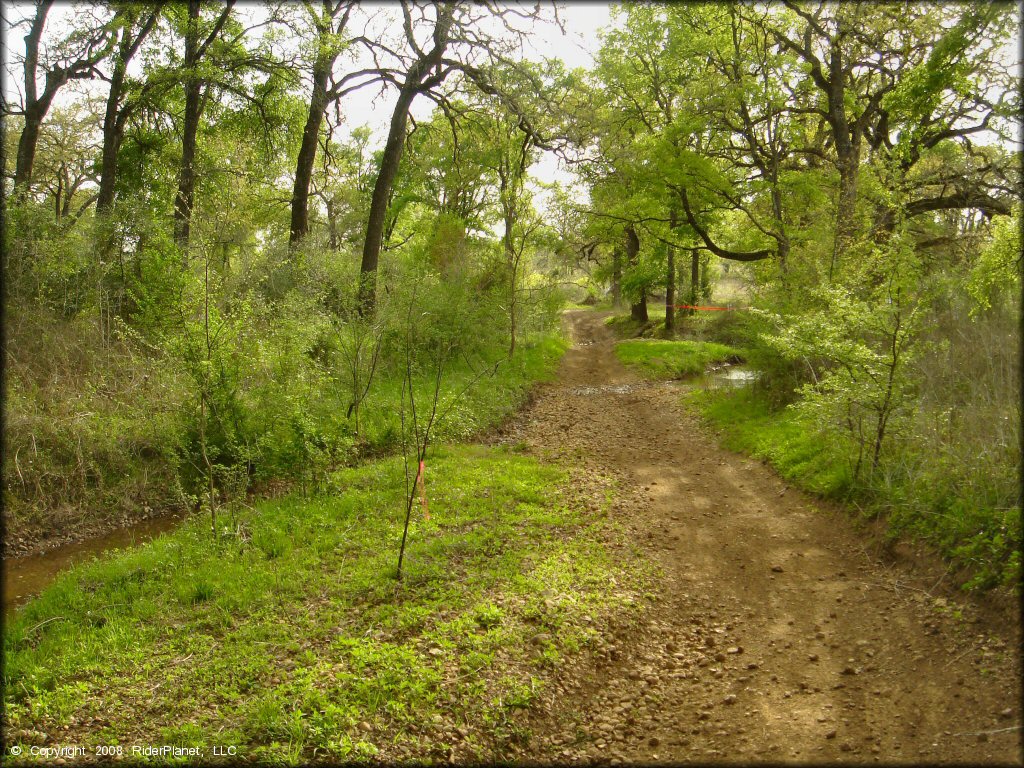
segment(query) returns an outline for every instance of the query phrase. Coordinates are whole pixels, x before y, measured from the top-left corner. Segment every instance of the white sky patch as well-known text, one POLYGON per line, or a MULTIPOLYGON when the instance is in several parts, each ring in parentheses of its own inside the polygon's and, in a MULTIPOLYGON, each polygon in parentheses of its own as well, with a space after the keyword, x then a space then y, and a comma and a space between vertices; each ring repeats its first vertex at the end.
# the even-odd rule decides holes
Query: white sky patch
MULTIPOLYGON (((524 51, 525 57, 539 60, 545 56, 562 59, 569 70, 580 68, 590 71, 594 67, 596 54, 600 46, 600 32, 613 24, 610 14, 610 3, 573 3, 559 8, 559 16, 565 29, 565 36, 556 24, 544 25, 531 40, 536 52, 524 51)), ((540 159, 530 167, 531 176, 540 182, 547 184, 557 182, 567 187, 575 189, 582 203, 587 193, 584 187, 576 183, 574 175, 567 170, 553 153, 544 151, 540 159)), ((547 191, 533 184, 536 208, 541 211, 547 210, 550 196, 547 191)))

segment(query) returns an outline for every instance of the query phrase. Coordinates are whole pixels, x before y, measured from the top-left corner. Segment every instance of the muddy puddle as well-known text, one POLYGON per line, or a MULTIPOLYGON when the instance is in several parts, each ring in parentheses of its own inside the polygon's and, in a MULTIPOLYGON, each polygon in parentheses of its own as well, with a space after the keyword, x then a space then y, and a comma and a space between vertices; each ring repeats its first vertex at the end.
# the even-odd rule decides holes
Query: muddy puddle
POLYGON ((586 387, 578 387, 570 389, 570 393, 575 395, 590 396, 609 393, 616 394, 628 394, 636 389, 637 385, 621 384, 619 385, 608 385, 596 387, 584 386, 586 387))
POLYGON ((731 365, 707 372, 701 378, 700 382, 704 387, 714 389, 746 386, 757 380, 760 376, 760 372, 740 365, 731 365))
POLYGON ((740 388, 748 386, 760 378, 761 372, 742 365, 725 365, 717 368, 710 369, 699 375, 664 382, 665 386, 686 391, 697 389, 715 390, 740 388))
POLYGON ((14 558, 5 558, 3 562, 3 615, 9 615, 16 608, 50 584, 58 575, 73 565, 103 554, 110 550, 129 547, 146 542, 181 524, 183 518, 179 516, 165 516, 147 519, 128 527, 115 530, 105 535, 66 545, 40 554, 14 558))

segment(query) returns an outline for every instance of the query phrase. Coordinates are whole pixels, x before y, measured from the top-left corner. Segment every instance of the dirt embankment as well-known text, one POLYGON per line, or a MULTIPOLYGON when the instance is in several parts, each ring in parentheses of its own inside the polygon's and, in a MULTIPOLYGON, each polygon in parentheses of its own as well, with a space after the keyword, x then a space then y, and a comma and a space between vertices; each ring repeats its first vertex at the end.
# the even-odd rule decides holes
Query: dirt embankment
POLYGON ((600 652, 596 666, 556 684, 548 712, 533 721, 534 738, 519 757, 531 760, 636 762, 787 761, 1022 763, 1019 633, 1017 615, 946 590, 941 570, 885 564, 844 514, 792 489, 759 462, 719 449, 714 435, 679 405, 680 390, 672 385, 640 382, 616 361, 602 315, 584 311, 567 314, 576 345, 566 356, 559 380, 543 389, 527 412, 507 429, 506 441, 526 441, 537 454, 567 459, 619 479, 630 492, 614 512, 664 571, 659 592, 645 625, 612 639, 600 652))

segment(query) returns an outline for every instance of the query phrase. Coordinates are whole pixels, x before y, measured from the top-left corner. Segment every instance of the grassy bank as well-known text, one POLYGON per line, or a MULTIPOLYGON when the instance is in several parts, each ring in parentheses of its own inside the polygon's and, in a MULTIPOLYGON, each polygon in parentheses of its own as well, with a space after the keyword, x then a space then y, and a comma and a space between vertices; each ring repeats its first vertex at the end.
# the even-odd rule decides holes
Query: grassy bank
MULTIPOLYGON (((551 380, 569 343, 562 335, 553 333, 537 337, 518 348, 515 356, 510 360, 505 357, 504 351, 496 352, 487 360, 470 365, 463 360, 456 361, 444 381, 439 403, 440 419, 435 427, 438 440, 464 440, 506 419, 522 407, 533 384, 551 380), (476 379, 481 370, 493 372, 476 379)), ((394 449, 400 430, 401 381, 394 378, 381 381, 366 401, 365 440, 377 451, 394 449)), ((434 382, 430 375, 417 378, 417 404, 430 403, 434 382)))
POLYGON ((417 506, 409 536, 404 580, 394 579, 406 477, 401 459, 393 457, 331 474, 331 493, 307 502, 293 497, 240 511, 228 534, 213 542, 207 521, 195 519, 177 531, 138 548, 69 571, 16 615, 6 628, 4 683, 8 741, 25 745, 54 742, 120 746, 129 757, 132 744, 163 744, 201 747, 210 761, 212 745, 234 745, 240 758, 298 763, 312 760, 433 758, 494 759, 513 740, 528 738, 519 715, 543 692, 545 673, 594 640, 609 619, 627 620, 641 605, 642 577, 623 570, 601 542, 619 536, 607 519, 610 485, 583 492, 572 490, 566 472, 507 450, 459 447, 439 451, 428 463, 429 521, 417 506))
POLYGON ((827 498, 842 499, 852 490, 851 467, 840 453, 832 450, 819 432, 798 420, 791 410, 772 410, 768 400, 750 386, 733 390, 694 391, 688 398, 709 421, 723 430, 723 444, 729 449, 746 453, 769 462, 782 477, 800 487, 827 498))
MULTIPOLYGON (((963 572, 966 587, 1019 586, 1020 576, 1021 521, 1019 507, 996 508, 980 495, 972 497, 957 486, 952 471, 945 479, 908 471, 902 474, 882 473, 856 480, 853 473, 857 449, 821 427, 800 418, 793 409, 773 407, 768 396, 751 387, 733 391, 705 391, 692 393, 688 398, 701 414, 722 431, 725 446, 768 461, 779 474, 798 487, 829 498, 855 503, 865 517, 884 517, 891 537, 907 536, 929 544, 963 572)), ((912 447, 903 449, 909 467, 912 447)))
POLYGON ((621 362, 646 377, 657 379, 674 379, 702 373, 708 365, 741 358, 741 351, 722 344, 706 342, 636 339, 618 342, 615 346, 615 354, 621 362))
MULTIPOLYGON (((204 466, 199 439, 199 399, 189 378, 173 360, 128 337, 103 343, 88 319, 64 320, 31 308, 12 312, 6 355, 8 366, 4 464, 6 547, 15 551, 49 538, 90 533, 161 511, 193 509, 202 490, 204 466)), ((251 484, 257 489, 292 482, 315 488, 330 468, 395 452, 400 440, 401 369, 391 360, 383 360, 360 410, 358 431, 339 362, 328 356, 321 361, 289 338, 239 342, 239 359, 224 364, 224 393, 215 403, 220 421, 207 428, 208 452, 217 468, 216 479, 227 497, 233 484, 251 484)), ((435 437, 441 440, 462 440, 500 421, 519 408, 534 383, 552 376, 568 343, 556 333, 535 333, 520 344, 512 360, 497 343, 451 360, 443 373, 435 437)), ((420 408, 433 398, 434 372, 425 366, 414 382, 420 408)))
MULTIPOLYGON (((632 319, 628 311, 624 314, 616 314, 606 319, 605 323, 618 338, 625 339, 637 337, 655 337, 664 332, 665 307, 660 304, 648 303, 648 321, 644 323, 632 319)), ((614 309, 610 305, 604 309, 614 309)))

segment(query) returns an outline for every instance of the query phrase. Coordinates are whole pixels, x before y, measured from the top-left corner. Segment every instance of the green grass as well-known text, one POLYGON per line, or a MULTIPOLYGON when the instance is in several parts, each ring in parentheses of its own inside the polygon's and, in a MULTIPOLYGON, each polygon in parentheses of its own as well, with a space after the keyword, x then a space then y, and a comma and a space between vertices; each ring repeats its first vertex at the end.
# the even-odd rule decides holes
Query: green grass
POLYGON ((663 333, 665 313, 665 308, 663 304, 648 302, 648 323, 643 323, 632 319, 629 313, 612 315, 606 319, 605 323, 619 339, 628 339, 641 336, 648 337, 655 336, 659 333, 663 333))
MULTIPOLYGON (((503 351, 496 353, 489 362, 477 362, 472 369, 465 360, 457 360, 444 377, 438 407, 439 419, 434 429, 434 438, 443 441, 466 440, 509 417, 522 406, 534 383, 552 380, 569 342, 562 335, 549 334, 520 346, 512 360, 506 359, 503 351), (479 372, 485 369, 494 370, 494 374, 481 377, 467 389, 479 372)), ((395 448, 401 432, 400 410, 402 383, 399 378, 378 380, 364 405, 364 438, 376 453, 387 452, 395 448)), ((433 396, 434 378, 424 374, 414 382, 417 406, 421 416, 428 411, 433 396)))
POLYGON ((673 379, 702 373, 709 364, 723 362, 730 359, 742 356, 740 350, 720 344, 709 342, 655 340, 644 339, 617 342, 615 352, 620 361, 648 378, 663 379, 673 379))
MULTIPOLYGON (((9 536, 43 537, 53 528, 100 522, 112 524, 147 507, 160 511, 190 507, 183 491, 201 493, 202 481, 188 396, 180 373, 145 358, 135 363, 124 353, 101 366, 104 359, 83 343, 80 353, 90 363, 48 363, 65 373, 35 377, 64 383, 45 386, 14 376, 9 384, 7 436, 12 460, 4 464, 8 491, 4 513, 9 536)), ((335 379, 321 378, 303 386, 282 375, 258 386, 250 381, 239 395, 237 421, 246 431, 237 441, 257 450, 251 454, 257 489, 290 481, 315 486, 330 467, 395 453, 400 446, 402 377, 382 367, 361 410, 361 434, 355 435, 355 419, 347 418, 348 396, 335 379)), ((551 332, 522 340, 513 359, 507 359, 504 347, 488 350, 489 359, 455 359, 445 371, 438 405, 441 417, 433 430, 434 440, 462 441, 502 421, 521 407, 535 382, 551 379, 569 342, 551 332), (468 387, 482 369, 495 370, 468 387)), ((426 371, 415 380, 418 409, 429 411, 435 378, 426 371)), ((46 325, 48 350, 72 354, 55 343, 55 329, 46 325)), ((44 353, 38 367, 49 362, 44 353)))
POLYGON ((787 480, 805 489, 826 497, 839 498, 847 494, 851 486, 851 467, 843 456, 829 449, 829 443, 815 429, 799 420, 794 412, 787 409, 773 410, 766 398, 750 386, 733 390, 696 391, 686 396, 709 421, 722 430, 723 443, 729 449, 743 452, 767 461, 787 480))
POLYGON ((333 473, 330 493, 307 501, 293 496, 220 517, 221 533, 215 542, 207 520, 195 518, 176 531, 147 544, 71 569, 9 621, 4 634, 4 688, 8 743, 111 745, 160 744, 204 747, 209 761, 211 745, 235 745, 241 758, 293 764, 313 760, 444 759, 457 739, 461 754, 490 759, 526 734, 520 713, 542 692, 545 671, 597 639, 606 620, 634 615, 641 604, 644 575, 617 558, 640 560, 627 542, 615 557, 600 541, 622 536, 607 519, 607 496, 580 497, 564 470, 507 450, 459 447, 440 450, 426 462, 430 520, 415 506, 402 582, 394 579, 406 487, 403 461, 396 457, 333 473))

